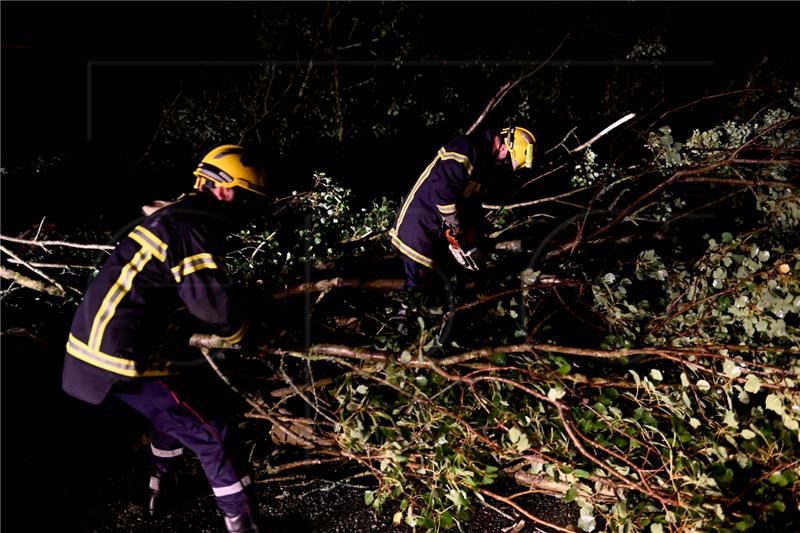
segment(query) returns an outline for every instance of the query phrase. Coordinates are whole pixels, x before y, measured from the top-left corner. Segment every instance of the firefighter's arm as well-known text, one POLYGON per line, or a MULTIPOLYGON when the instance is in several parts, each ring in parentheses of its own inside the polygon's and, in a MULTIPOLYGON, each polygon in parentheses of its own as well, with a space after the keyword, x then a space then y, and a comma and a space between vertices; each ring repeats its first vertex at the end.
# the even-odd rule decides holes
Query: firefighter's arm
POLYGON ((225 342, 233 346, 241 341, 248 328, 248 322, 245 318, 238 293, 227 278, 214 251, 196 231, 188 230, 182 237, 182 246, 171 248, 170 261, 170 274, 178 286, 178 295, 185 304, 190 314, 208 326, 209 331, 220 337, 225 342))

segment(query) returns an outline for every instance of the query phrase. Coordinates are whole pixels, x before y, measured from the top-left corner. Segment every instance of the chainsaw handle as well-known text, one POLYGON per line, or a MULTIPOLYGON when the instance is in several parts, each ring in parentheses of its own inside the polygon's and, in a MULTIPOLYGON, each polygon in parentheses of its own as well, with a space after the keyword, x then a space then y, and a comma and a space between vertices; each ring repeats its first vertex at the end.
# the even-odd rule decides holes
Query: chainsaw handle
POLYGON ((448 228, 445 232, 445 236, 447 239, 450 245, 457 249, 461 249, 460 245, 459 245, 458 241, 452 232, 452 229, 448 228))

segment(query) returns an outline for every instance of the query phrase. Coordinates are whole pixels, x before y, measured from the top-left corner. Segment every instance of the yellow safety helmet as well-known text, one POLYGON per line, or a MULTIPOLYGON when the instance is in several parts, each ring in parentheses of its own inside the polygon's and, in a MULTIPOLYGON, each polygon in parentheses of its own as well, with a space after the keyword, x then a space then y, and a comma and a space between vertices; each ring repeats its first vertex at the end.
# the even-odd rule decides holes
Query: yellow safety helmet
POLYGON ((512 164, 515 169, 520 168, 532 168, 537 145, 535 137, 530 131, 524 128, 512 126, 501 130, 501 136, 503 136, 503 141, 509 152, 512 164))
POLYGON ((266 197, 266 180, 264 172, 260 165, 247 156, 246 148, 238 145, 223 145, 213 149, 202 159, 194 173, 196 177, 194 188, 201 191, 210 181, 218 187, 229 188, 238 187, 266 197))

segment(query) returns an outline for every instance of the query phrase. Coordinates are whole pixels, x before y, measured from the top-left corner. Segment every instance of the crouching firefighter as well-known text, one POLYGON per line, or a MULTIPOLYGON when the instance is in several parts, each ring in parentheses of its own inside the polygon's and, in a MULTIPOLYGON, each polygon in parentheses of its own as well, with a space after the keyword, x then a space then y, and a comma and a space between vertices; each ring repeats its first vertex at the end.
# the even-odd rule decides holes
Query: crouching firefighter
POLYGON ((405 270, 407 290, 422 290, 431 284, 431 277, 439 258, 446 257, 447 249, 461 266, 470 270, 479 270, 485 267, 485 260, 477 246, 483 217, 481 211, 482 188, 488 175, 494 167, 510 164, 514 170, 532 167, 537 142, 531 132, 521 127, 503 128, 487 128, 455 139, 443 146, 422 173, 403 202, 390 235, 393 246, 402 254, 405 270))
POLYGON ((231 233, 254 200, 265 196, 265 177, 262 167, 242 146, 224 145, 209 152, 196 167, 195 191, 154 211, 123 236, 89 287, 73 319, 67 344, 63 373, 63 388, 67 394, 96 405, 109 396, 120 400, 151 420, 153 428, 151 446, 153 473, 149 482, 151 513, 156 511, 164 480, 178 456, 187 448, 199 458, 229 532, 257 532, 254 490, 246 457, 223 413, 213 412, 215 400, 197 379, 199 362, 195 351, 193 361, 182 360, 180 350, 166 353, 158 349, 175 314, 183 312, 203 332, 217 334, 232 346, 242 340, 248 325, 240 300, 223 273, 221 260, 225 235, 231 233))

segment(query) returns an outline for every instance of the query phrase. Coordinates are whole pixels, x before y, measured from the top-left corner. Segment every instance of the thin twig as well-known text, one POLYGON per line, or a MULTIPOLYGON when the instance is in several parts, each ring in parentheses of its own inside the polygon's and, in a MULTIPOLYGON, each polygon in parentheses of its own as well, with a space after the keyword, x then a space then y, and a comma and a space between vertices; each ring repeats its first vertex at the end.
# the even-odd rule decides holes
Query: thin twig
POLYGON ((552 58, 561 48, 569 35, 567 33, 559 44, 547 58, 535 68, 513 80, 506 82, 498 91, 495 95, 488 103, 477 119, 470 127, 466 133, 468 135, 477 129, 477 128, 485 118, 500 102, 508 93, 522 81, 533 75, 549 63, 552 58))
MULTIPOLYGON (((63 296, 65 292, 64 287, 55 280, 37 268, 28 263, 0 244, 0 251, 6 254, 10 257, 16 260, 21 264, 33 272, 37 274, 56 287, 63 293, 59 296, 63 296)), ((81 293, 75 289, 71 289, 79 294, 81 293)))
POLYGON ((45 248, 48 246, 60 246, 84 249, 90 249, 107 251, 114 250, 115 246, 105 245, 100 245, 80 244, 62 241, 43 241, 23 239, 11 237, 0 234, 0 240, 5 240, 18 243, 36 245, 45 248))

